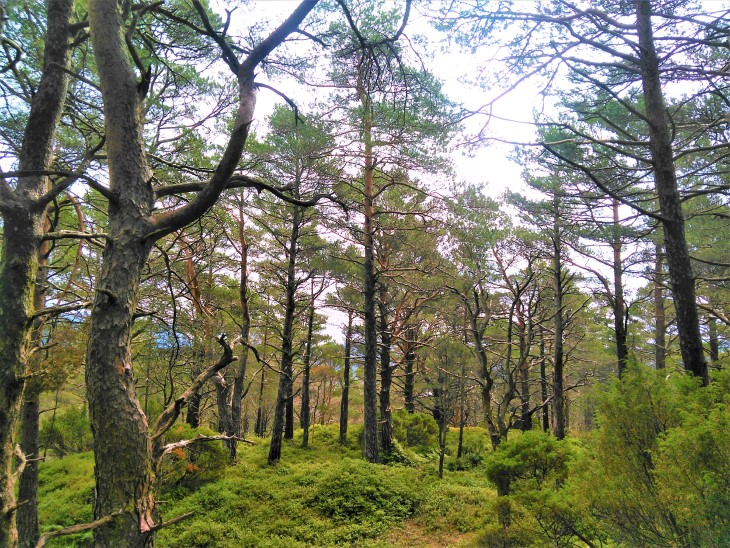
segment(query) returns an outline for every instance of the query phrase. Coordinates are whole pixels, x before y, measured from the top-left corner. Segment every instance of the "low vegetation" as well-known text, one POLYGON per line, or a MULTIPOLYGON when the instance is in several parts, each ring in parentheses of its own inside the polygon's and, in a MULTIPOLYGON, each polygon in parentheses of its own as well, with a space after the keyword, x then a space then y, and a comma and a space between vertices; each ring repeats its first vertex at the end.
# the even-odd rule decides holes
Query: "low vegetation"
MULTIPOLYGON (((596 396, 598 428, 591 434, 559 441, 543 431, 514 432, 492 452, 484 428, 465 428, 462 459, 456 459, 458 428, 448 431, 446 472, 442 481, 437 478, 438 448, 428 416, 398 417, 398 459, 385 466, 363 461, 358 429, 353 427, 346 446, 340 446, 336 425, 312 427, 309 448, 301 449, 301 432, 284 445, 280 463, 267 465, 268 439, 259 439, 241 448, 237 465, 225 465, 227 452, 217 443, 194 445, 169 456, 162 479, 161 513, 166 521, 190 513, 186 519, 160 531, 155 541, 159 547, 436 546, 690 546, 717 546, 730 544, 730 442, 726 434, 730 419, 730 373, 721 373, 709 389, 684 376, 667 378, 640 367, 596 396)), ((40 507, 42 530, 49 531, 92 519, 93 459, 89 452, 48 460, 41 469, 40 507)), ((90 546, 91 533, 51 540, 49 546, 90 546)), ((197 432, 187 427, 172 431, 183 437, 192 438, 197 432)))

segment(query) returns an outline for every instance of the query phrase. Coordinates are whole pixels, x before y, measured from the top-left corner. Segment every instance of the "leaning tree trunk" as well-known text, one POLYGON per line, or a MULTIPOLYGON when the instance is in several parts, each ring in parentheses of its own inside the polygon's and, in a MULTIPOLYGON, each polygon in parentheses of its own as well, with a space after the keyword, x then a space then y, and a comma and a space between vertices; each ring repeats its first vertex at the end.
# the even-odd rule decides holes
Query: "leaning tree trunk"
POLYGON ((340 411, 340 436, 339 441, 341 445, 346 445, 347 441, 349 402, 349 395, 351 370, 351 355, 352 337, 353 331, 352 327, 353 317, 353 312, 350 308, 348 311, 348 322, 346 334, 344 351, 345 351, 343 375, 343 381, 340 411))
POLYGON ((647 0, 636 0, 638 34, 640 49, 640 67, 654 176, 664 231, 665 249, 676 315, 676 323, 684 368, 701 379, 705 386, 709 381, 707 364, 704 357, 696 299, 694 279, 685 234, 682 204, 678 189, 672 142, 672 130, 670 125, 662 90, 657 53, 655 49, 651 20, 651 3, 647 0))
MULTIPOLYGON (((21 398, 30 350, 31 319, 34 312, 33 295, 36 278, 38 251, 42 241, 46 203, 42 197, 48 186, 47 178, 40 175, 19 176, 16 189, 12 192, 4 180, 0 182, 0 210, 3 216, 3 241, 0 271, 0 546, 15 546, 18 541, 15 520, 16 503, 13 442, 19 419, 21 398)), ((47 27, 41 80, 33 98, 19 157, 19 172, 46 171, 52 166, 53 143, 68 89, 71 44, 70 23, 73 5, 72 0, 48 0, 47 27)))

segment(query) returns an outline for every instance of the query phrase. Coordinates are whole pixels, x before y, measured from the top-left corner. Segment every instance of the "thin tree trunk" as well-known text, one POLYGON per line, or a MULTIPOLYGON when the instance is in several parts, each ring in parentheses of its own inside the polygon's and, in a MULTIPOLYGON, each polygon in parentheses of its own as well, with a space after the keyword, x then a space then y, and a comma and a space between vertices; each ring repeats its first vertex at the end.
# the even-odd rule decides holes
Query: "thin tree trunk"
POLYGON ((541 393, 541 397, 543 402, 541 415, 542 417, 542 428, 543 432, 547 432, 550 430, 549 417, 549 404, 547 403, 548 395, 548 382, 546 368, 546 359, 544 329, 540 326, 539 360, 539 361, 540 365, 541 393))
POLYGON ((360 97, 362 105, 366 112, 364 116, 364 132, 363 136, 365 148, 364 191, 364 213, 363 236, 364 253, 363 276, 365 351, 363 367, 364 371, 364 456, 367 461, 375 463, 379 462, 377 402, 377 335, 375 311, 376 305, 376 277, 373 246, 374 230, 374 209, 373 205, 374 187, 374 162, 372 142, 372 120, 369 111, 370 103, 365 93, 361 90, 360 97))
POLYGON ((640 49, 640 66, 649 134, 655 184, 661 212, 666 254, 676 315, 676 321, 683 364, 685 369, 700 378, 705 386, 709 382, 707 364, 704 357, 696 300, 694 279, 685 235, 684 220, 678 188, 672 143, 672 134, 662 90, 657 53, 655 49, 651 20, 651 2, 644 0, 636 0, 638 34, 640 49))
POLYGON ((353 312, 350 308, 348 311, 348 322, 345 341, 345 352, 343 378, 343 384, 340 411, 340 438, 339 440, 341 445, 346 445, 347 441, 348 420, 349 408, 349 388, 350 390, 352 337, 353 331, 352 327, 353 321, 353 312))
POLYGON ((526 323, 523 312, 519 312, 521 321, 519 325, 520 330, 519 335, 519 374, 521 411, 520 418, 520 429, 523 431, 528 431, 532 429, 532 415, 530 407, 530 389, 529 385, 530 365, 529 355, 533 337, 532 319, 528 318, 526 323))
MULTIPOLYGON (((266 373, 266 367, 263 367, 259 387, 256 421, 255 432, 258 437, 265 437, 265 424, 263 406, 264 393, 266 373)), ((266 360, 266 355, 265 350, 268 344, 268 332, 265 328, 264 333, 264 339, 263 344, 264 352, 263 359, 266 360)))
POLYGON ((309 443, 309 431, 311 418, 310 403, 310 374, 312 345, 313 329, 315 310, 314 288, 312 288, 312 298, 307 323, 307 339, 303 365, 304 369, 302 387, 301 415, 300 413, 301 426, 303 430, 302 447, 307 448, 309 443))
POLYGON ((713 317, 709 317, 707 321, 708 325, 709 339, 709 354, 712 365, 716 367, 718 365, 719 355, 719 343, 717 325, 717 320, 713 317))
POLYGON ((406 347, 404 359, 404 403, 406 411, 411 414, 415 413, 415 402, 414 398, 415 380, 415 371, 414 367, 416 358, 415 349, 416 328, 410 325, 406 332, 406 347))
POLYGON ((613 228, 614 232, 612 244, 613 252, 613 264, 614 286, 613 307, 615 338, 617 354, 618 377, 622 378, 626 368, 628 360, 627 329, 627 317, 624 296, 623 282, 622 245, 620 230, 619 203, 615 198, 613 201, 613 228))
POLYGON ((653 288, 654 306, 655 334, 655 368, 659 370, 664 369, 666 365, 666 326, 667 324, 664 297, 663 248, 663 242, 657 240, 655 247, 654 290, 653 288))
MULTIPOLYGON (((230 413, 232 430, 226 434, 238 438, 242 438, 242 401, 244 397, 245 382, 247 369, 249 350, 251 321, 249 305, 248 282, 248 255, 249 245, 245 233, 244 219, 243 196, 239 204, 239 219, 238 234, 241 253, 240 262, 239 295, 242 316, 241 335, 242 349, 238 368, 236 372, 230 397, 230 413)), ((228 440, 229 454, 232 463, 236 459, 238 443, 236 439, 228 440)))
POLYGON ((563 294, 562 249, 559 223, 557 195, 555 197, 554 208, 553 245, 554 249, 553 253, 554 299, 554 333, 553 374, 553 410, 555 419, 554 434, 559 441, 565 437, 565 404, 563 383, 564 379, 563 373, 564 359, 563 341, 564 325, 563 294))
POLYGON ((459 386, 460 390, 459 399, 460 414, 459 419, 459 431, 457 453, 457 459, 461 459, 463 452, 463 442, 464 428, 468 417, 468 413, 465 407, 465 401, 466 391, 465 387, 466 373, 466 361, 462 361, 461 375, 459 381, 459 386))
POLYGON ((379 398, 380 408, 381 436, 381 445, 383 454, 387 456, 392 452, 392 417, 390 397, 392 382, 393 370, 390 363, 391 335, 388 328, 387 315, 387 293, 383 285, 380 291, 379 313, 380 321, 381 344, 380 351, 380 371, 381 381, 379 398))
POLYGON ((297 248, 300 227, 301 211, 300 207, 295 207, 293 216, 291 233, 287 253, 288 257, 286 285, 286 299, 284 321, 282 333, 282 358, 272 436, 268 459, 269 465, 281 459, 282 438, 291 439, 293 435, 293 326, 296 309, 296 289, 297 285, 296 274, 297 248))
MULTIPOLYGON (((39 536, 38 508, 39 439, 40 395, 43 388, 39 378, 25 384, 21 414, 21 425, 20 448, 28 461, 19 479, 18 499, 21 504, 17 512, 17 528, 21 548, 34 548, 39 536)), ((38 311, 46 307, 49 242, 44 241, 39 248, 38 259, 39 266, 36 277, 36 284, 34 296, 34 308, 38 311)), ((37 350, 42 344, 45 321, 40 317, 33 322, 32 345, 35 350, 33 361, 34 367, 31 373, 41 375, 41 353, 37 350)), ((44 231, 49 229, 49 223, 46 219, 44 231)))

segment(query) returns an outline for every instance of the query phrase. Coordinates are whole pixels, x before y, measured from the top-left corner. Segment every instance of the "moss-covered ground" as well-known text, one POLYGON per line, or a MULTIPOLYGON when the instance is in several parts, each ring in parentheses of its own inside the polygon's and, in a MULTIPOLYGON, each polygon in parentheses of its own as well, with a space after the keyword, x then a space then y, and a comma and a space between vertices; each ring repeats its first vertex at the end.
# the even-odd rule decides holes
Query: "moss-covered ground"
MULTIPOLYGON (((160 492, 159 506, 163 520, 192 512, 193 516, 158 532, 155 545, 159 547, 220 547, 379 546, 471 546, 479 544, 480 532, 496 525, 494 506, 496 494, 479 462, 487 436, 481 428, 466 429, 467 461, 456 463, 456 431, 449 433, 449 453, 443 480, 438 478, 436 452, 418 455, 402 449, 401 464, 375 465, 363 461, 354 433, 348 448, 337 444, 337 426, 313 427, 309 449, 301 449, 301 434, 285 444, 281 461, 273 466, 267 465, 268 440, 255 440, 254 445, 240 444, 238 463, 221 468, 218 478, 201 483, 180 481, 179 475, 160 492)), ((42 532, 92 520, 93 460, 90 452, 45 462, 41 468, 40 515, 42 532)), ((89 546, 89 533, 51 540, 47 546, 89 546)))

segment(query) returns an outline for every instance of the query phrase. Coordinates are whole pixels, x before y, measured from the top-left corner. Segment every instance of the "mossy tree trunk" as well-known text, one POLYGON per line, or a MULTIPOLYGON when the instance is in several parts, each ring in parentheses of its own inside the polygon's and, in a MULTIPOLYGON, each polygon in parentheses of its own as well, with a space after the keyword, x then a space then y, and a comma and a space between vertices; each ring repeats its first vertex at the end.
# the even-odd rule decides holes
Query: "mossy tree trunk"
POLYGON ((53 159, 53 144, 68 90, 72 30, 70 26, 73 2, 69 0, 49 0, 47 7, 47 25, 41 79, 32 100, 18 160, 19 176, 15 188, 11 189, 4 178, 0 183, 0 211, 3 223, 3 241, 0 271, 0 546, 16 546, 18 541, 15 519, 16 502, 15 493, 14 449, 13 444, 19 420, 22 391, 31 350, 32 317, 35 311, 33 294, 38 266, 38 254, 42 240, 46 207, 50 200, 48 177, 31 172, 50 170, 53 159))
MULTIPOLYGON (((155 529, 154 465, 153 442, 147 420, 136 397, 130 350, 132 321, 137 303, 141 272, 154 241, 196 220, 212 206, 226 186, 240 159, 253 117, 256 101, 254 74, 257 67, 298 25, 317 2, 303 2, 271 35, 256 46, 240 64, 228 54, 225 58, 238 79, 239 105, 232 131, 219 163, 205 187, 182 207, 154 216, 152 210, 155 201, 143 138, 142 93, 146 85, 138 86, 130 64, 125 38, 124 17, 116 1, 90 0, 89 5, 89 23, 104 105, 109 181, 108 234, 92 312, 86 363, 87 394, 94 440, 96 492, 94 507, 94 519, 110 516, 115 518, 94 530, 94 544, 103 547, 120 546, 135 547, 148 545, 155 529)), ((186 403, 178 400, 169 420, 155 428, 155 444, 180 411, 177 406, 186 403)))

